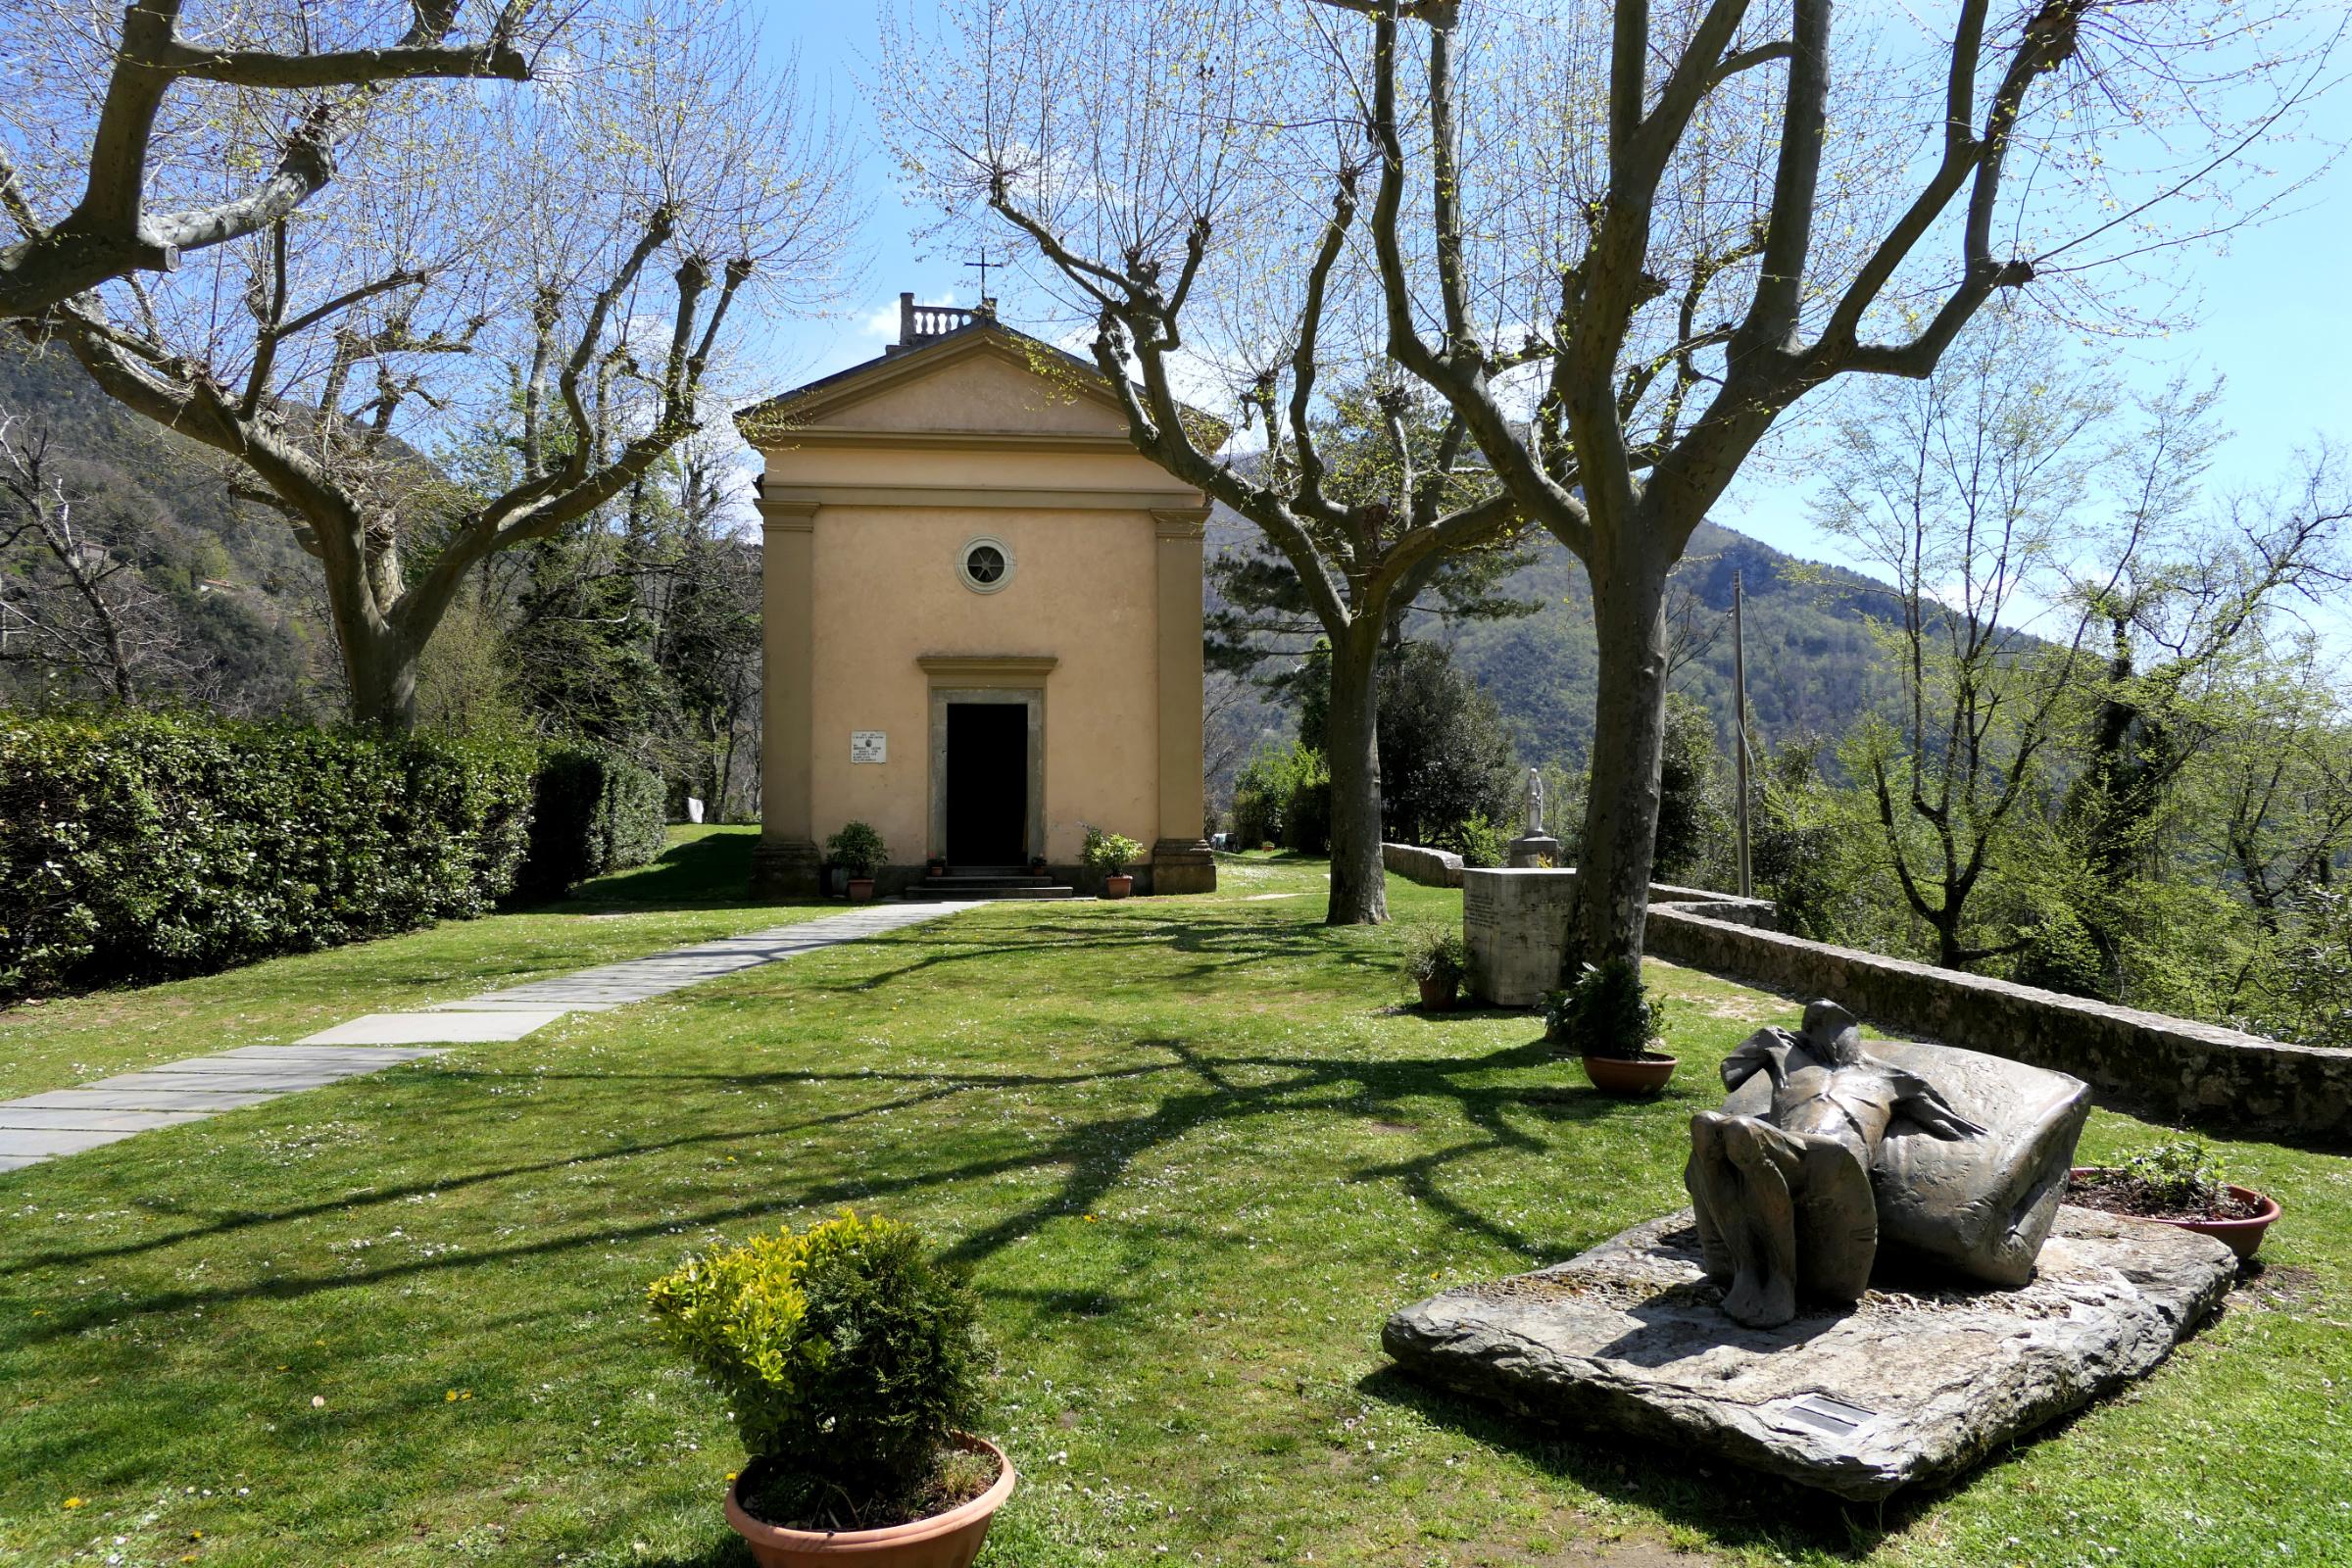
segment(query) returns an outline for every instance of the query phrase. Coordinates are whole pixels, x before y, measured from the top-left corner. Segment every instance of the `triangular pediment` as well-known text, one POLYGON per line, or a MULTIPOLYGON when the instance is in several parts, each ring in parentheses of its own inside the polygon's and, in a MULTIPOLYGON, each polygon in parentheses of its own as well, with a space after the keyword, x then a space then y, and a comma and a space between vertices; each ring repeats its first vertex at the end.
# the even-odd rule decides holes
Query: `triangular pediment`
POLYGON ((875 360, 770 400, 736 416, 738 426, 756 446, 825 432, 902 432, 910 434, 1011 433, 1125 441, 1127 428, 1123 409, 1095 368, 1042 341, 999 326, 982 324, 875 360))

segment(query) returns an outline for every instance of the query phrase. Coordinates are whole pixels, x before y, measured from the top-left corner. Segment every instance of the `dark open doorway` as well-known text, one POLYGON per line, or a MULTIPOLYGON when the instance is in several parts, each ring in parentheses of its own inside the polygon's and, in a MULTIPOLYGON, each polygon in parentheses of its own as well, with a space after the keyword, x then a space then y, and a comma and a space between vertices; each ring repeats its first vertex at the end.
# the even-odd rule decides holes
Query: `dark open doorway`
POLYGON ((1023 703, 948 703, 946 716, 945 821, 947 858, 958 866, 1020 866, 1027 858, 1026 827, 1029 810, 1029 710, 1023 703))

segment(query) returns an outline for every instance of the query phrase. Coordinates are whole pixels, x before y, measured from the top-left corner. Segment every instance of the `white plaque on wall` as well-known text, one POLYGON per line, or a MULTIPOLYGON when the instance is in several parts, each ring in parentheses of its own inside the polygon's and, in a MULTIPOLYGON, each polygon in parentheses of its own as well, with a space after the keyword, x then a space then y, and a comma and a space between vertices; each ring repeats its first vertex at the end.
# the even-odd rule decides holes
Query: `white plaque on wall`
POLYGON ((883 763, 887 761, 887 732, 875 730, 852 731, 851 760, 853 763, 883 763))

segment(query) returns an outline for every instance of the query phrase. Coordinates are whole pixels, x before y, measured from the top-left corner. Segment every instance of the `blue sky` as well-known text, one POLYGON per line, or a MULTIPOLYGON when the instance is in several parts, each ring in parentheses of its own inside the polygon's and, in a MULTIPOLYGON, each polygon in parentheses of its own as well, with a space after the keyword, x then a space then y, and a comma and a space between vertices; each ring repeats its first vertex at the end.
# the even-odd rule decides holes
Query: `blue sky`
MULTIPOLYGON (((2338 165, 2293 197, 2284 216, 2230 237, 2226 253, 2187 248, 2176 253, 2175 270, 2191 280, 2195 324, 2167 338, 2122 344, 2118 373, 2152 390, 2182 370, 2225 375, 2224 421, 2234 434, 2213 471, 2219 489, 2259 488, 2291 474, 2295 450, 2326 433, 2352 444, 2352 165, 2338 165)), ((896 335, 896 295, 908 288, 925 300, 968 303, 976 293, 974 274, 956 256, 918 253, 912 233, 930 215, 907 207, 896 186, 861 87, 879 46, 878 0, 783 0, 767 9, 767 46, 800 49, 804 85, 831 98, 861 157, 860 184, 873 205, 862 235, 869 260, 861 284, 839 319, 778 323, 766 348, 769 364, 759 378, 772 388, 809 379, 871 357, 896 335)), ((1739 484, 1714 518, 1797 556, 1825 560, 1837 548, 1808 521, 1806 491, 1783 472, 1739 484)), ((2352 139, 2352 97, 2339 91, 2322 112, 2320 128, 2337 139, 2352 139)), ((2316 147, 2284 148, 2278 160, 2291 170, 2318 156, 2316 147)))

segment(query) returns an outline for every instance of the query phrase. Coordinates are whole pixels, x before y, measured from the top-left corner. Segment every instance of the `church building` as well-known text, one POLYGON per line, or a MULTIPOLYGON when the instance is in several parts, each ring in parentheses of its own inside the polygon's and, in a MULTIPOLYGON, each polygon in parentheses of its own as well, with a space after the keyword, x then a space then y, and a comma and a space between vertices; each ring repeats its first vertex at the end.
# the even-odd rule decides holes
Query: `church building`
POLYGON ((915 883, 935 857, 957 874, 997 874, 1043 859, 1058 881, 1076 881, 1086 823, 1142 841, 1148 859, 1132 867, 1141 892, 1206 892, 1215 886, 1202 803, 1202 496, 1134 451, 1117 399, 1092 364, 999 323, 986 301, 980 310, 922 307, 902 294, 900 340, 880 357, 742 412, 737 424, 764 461, 758 501, 763 531, 764 627, 762 822, 754 885, 776 896, 819 891, 824 839, 854 819, 872 824, 889 846, 882 894, 915 883))

